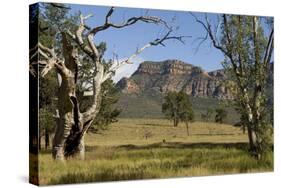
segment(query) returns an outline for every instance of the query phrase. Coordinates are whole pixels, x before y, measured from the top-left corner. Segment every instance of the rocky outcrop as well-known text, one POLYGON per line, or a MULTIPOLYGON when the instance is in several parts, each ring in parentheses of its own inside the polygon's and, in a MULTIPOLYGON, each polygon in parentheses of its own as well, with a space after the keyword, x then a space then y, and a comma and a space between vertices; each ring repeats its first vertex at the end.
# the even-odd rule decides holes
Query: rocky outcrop
MULTIPOLYGON (((197 68, 201 69, 199 67, 195 67, 191 65, 178 60, 165 60, 167 61, 159 62, 152 62, 146 61, 140 64, 139 68, 137 70, 134 74, 141 74, 145 73, 150 74, 160 74, 164 75, 165 74, 178 75, 189 74, 193 71, 196 71, 191 69, 197 68)), ((200 71, 202 70, 197 70, 200 71)))
POLYGON ((134 93, 138 93, 140 92, 140 88, 139 87, 134 81, 127 78, 122 78, 118 83, 119 88, 122 88, 122 90, 124 93, 128 93, 130 94, 134 93))
POLYGON ((123 93, 136 94, 143 92, 148 92, 152 93, 156 92, 165 93, 169 91, 178 91, 183 90, 188 94, 197 97, 212 97, 222 99, 226 99, 231 98, 231 96, 227 89, 223 85, 223 81, 226 78, 223 70, 219 70, 211 72, 206 72, 199 67, 177 60, 165 60, 167 61, 157 62, 146 61, 140 64, 139 68, 135 72, 130 78, 124 78, 119 81, 117 85, 123 93))

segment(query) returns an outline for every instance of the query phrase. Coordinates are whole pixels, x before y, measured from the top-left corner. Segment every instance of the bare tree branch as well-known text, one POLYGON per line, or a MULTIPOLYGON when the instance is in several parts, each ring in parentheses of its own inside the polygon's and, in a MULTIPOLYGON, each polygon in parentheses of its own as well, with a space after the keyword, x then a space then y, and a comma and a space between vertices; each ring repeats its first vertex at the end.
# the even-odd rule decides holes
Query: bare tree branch
POLYGON ((33 64, 29 64, 29 71, 31 74, 32 75, 35 77, 36 75, 36 71, 32 65, 33 64))
POLYGON ((132 17, 128 19, 122 23, 118 24, 116 24, 109 22, 109 20, 113 13, 115 9, 114 7, 111 7, 107 14, 105 19, 105 23, 104 24, 99 26, 92 29, 91 29, 89 33, 91 33, 94 35, 95 35, 99 32, 107 29, 111 27, 116 28, 121 28, 129 26, 134 24, 137 22, 154 23, 154 24, 161 23, 168 27, 168 25, 164 21, 157 17, 150 16, 146 16, 132 17))
MULTIPOLYGON (((233 67, 233 70, 236 75, 236 76, 240 90, 240 91, 244 93, 245 92, 242 85, 242 80, 241 82, 240 76, 241 76, 239 72, 238 67, 233 58, 232 49, 233 48, 226 47, 229 49, 226 49, 222 46, 220 44, 216 39, 212 30, 211 25, 208 19, 206 13, 205 16, 205 22, 204 22, 199 19, 192 13, 190 13, 195 19, 199 24, 201 24, 207 33, 214 47, 221 51, 221 52, 229 58, 230 62, 233 67)), ((223 21, 226 28, 225 29, 225 34, 227 38, 227 41, 228 45, 232 45, 231 43, 227 20, 225 13, 223 16, 223 21)))
POLYGON ((183 39, 191 36, 170 36, 173 30, 171 27, 166 34, 161 38, 158 38, 153 41, 150 42, 146 44, 141 48, 136 50, 137 51, 126 59, 120 62, 117 61, 115 65, 112 65, 105 75, 103 80, 105 81, 106 80, 112 76, 113 72, 114 72, 123 65, 126 64, 132 64, 132 60, 136 57, 146 49, 152 46, 154 46, 161 45, 165 47, 165 46, 164 42, 168 40, 176 40, 184 44, 184 40, 183 39))
POLYGON ((47 47, 43 45, 39 42, 34 48, 30 49, 31 52, 35 50, 36 48, 36 51, 31 55, 30 60, 31 61, 35 56, 39 54, 41 58, 40 59, 40 60, 33 61, 29 66, 30 68, 31 74, 35 76, 35 70, 33 67, 34 64, 38 64, 39 65, 44 66, 41 72, 41 76, 44 77, 50 70, 54 68, 54 67, 58 69, 60 73, 64 74, 68 74, 68 70, 64 63, 64 60, 57 58, 57 57, 53 48, 52 49, 47 47))
POLYGON ((46 54, 46 52, 52 57, 56 57, 55 53, 53 48, 51 49, 44 46, 39 42, 38 45, 39 49, 42 49, 40 50, 45 51, 46 54))
POLYGON ((115 8, 113 7, 111 7, 106 16, 105 24, 106 23, 110 22, 109 21, 109 19, 114 11, 115 8))
POLYGON ((228 56, 229 55, 227 51, 223 48, 215 38, 215 37, 211 28, 211 25, 208 20, 206 15, 205 14, 205 19, 206 23, 205 23, 199 19, 194 14, 190 12, 191 15, 195 18, 196 22, 197 22, 203 26, 205 30, 208 34, 209 38, 210 38, 213 45, 213 46, 221 51, 226 55, 228 56))
POLYGON ((198 40, 200 40, 200 41, 195 49, 195 54, 198 52, 201 46, 208 38, 208 33, 206 32, 205 36, 196 38, 192 43, 194 43, 198 40))
MULTIPOLYGON (((96 27, 92 29, 88 28, 85 24, 84 21, 92 15, 84 16, 80 15, 80 24, 77 31, 76 31, 75 35, 73 34, 69 31, 67 31, 67 33, 73 40, 77 42, 84 52, 94 59, 95 63, 98 63, 100 56, 99 52, 94 42, 94 36, 99 32, 107 29, 111 27, 116 28, 121 28, 129 26, 135 24, 135 23, 140 21, 141 22, 159 24, 163 24, 166 28, 171 29, 166 22, 161 19, 157 17, 148 16, 144 16, 134 17, 130 18, 123 23, 119 24, 115 24, 110 22, 109 20, 115 10, 114 7, 111 7, 107 14, 105 18, 105 22, 103 25, 96 27), (85 30, 89 30, 89 32, 85 34, 85 35, 87 39, 88 45, 84 42, 83 38, 83 34, 85 30)), ((178 38, 181 42, 183 37, 184 36, 180 37, 169 37, 169 39, 174 39, 178 38)), ((162 43, 161 40, 160 43, 162 43)))
POLYGON ((273 49, 274 45, 274 30, 272 27, 272 29, 269 36, 266 49, 265 54, 263 59, 263 63, 264 62, 266 67, 267 67, 271 59, 273 49))
POLYGON ((114 12, 114 7, 111 7, 105 17, 105 22, 101 25, 92 29, 91 29, 85 25, 85 20, 91 16, 85 16, 80 15, 80 23, 78 28, 75 34, 73 34, 69 31, 67 32, 68 36, 75 41, 84 52, 92 58, 94 64, 95 72, 93 75, 93 102, 91 106, 82 114, 84 125, 83 124, 82 137, 90 126, 94 118, 95 118, 100 107, 101 95, 101 84, 106 80, 111 77, 116 70, 122 65, 131 63, 132 59, 134 58, 146 49, 152 46, 160 45, 165 46, 164 42, 168 40, 176 40, 184 44, 184 38, 189 37, 190 36, 172 36, 173 28, 169 26, 165 21, 157 17, 147 16, 132 17, 120 24, 111 23, 110 19, 114 12), (104 64, 101 63, 101 56, 98 50, 94 41, 94 37, 98 32, 103 31, 109 28, 115 28, 117 29, 126 27, 134 24, 138 22, 150 23, 157 24, 161 24, 168 30, 163 37, 154 40, 146 44, 125 60, 114 64, 107 70, 104 64), (84 41, 86 38, 87 42, 84 41))
POLYGON ((160 45, 165 46, 164 41, 171 40, 177 40, 184 44, 184 38, 191 36, 170 36, 173 30, 173 28, 169 26, 165 21, 157 17, 150 16, 146 16, 132 17, 120 24, 115 24, 110 22, 110 18, 115 10, 112 6, 105 17, 105 22, 103 25, 90 29, 85 26, 85 20, 92 15, 84 16, 80 15, 80 24, 74 36, 69 30, 67 33, 82 49, 85 53, 89 55, 94 61, 96 68, 100 62, 100 55, 98 50, 94 42, 94 36, 99 32, 107 29, 111 27, 114 28, 121 28, 129 26, 134 24, 138 22, 143 22, 147 23, 160 24, 164 25, 165 28, 169 30, 167 32, 162 38, 158 38, 152 41, 145 45, 128 58, 121 62, 117 62, 115 66, 111 66, 109 70, 104 75, 103 82, 110 77, 114 71, 124 64, 132 63, 130 61, 134 58, 147 48, 151 46, 155 46, 160 45), (88 44, 85 43, 83 39, 83 34, 85 30, 89 30, 89 32, 85 34, 88 44))

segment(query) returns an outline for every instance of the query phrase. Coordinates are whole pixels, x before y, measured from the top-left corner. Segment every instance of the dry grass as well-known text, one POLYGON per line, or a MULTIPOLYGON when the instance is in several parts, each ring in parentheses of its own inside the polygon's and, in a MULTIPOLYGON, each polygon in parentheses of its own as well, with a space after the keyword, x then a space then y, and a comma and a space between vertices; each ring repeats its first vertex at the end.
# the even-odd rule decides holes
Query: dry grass
POLYGON ((272 153, 260 161, 258 161, 250 157, 247 152, 247 137, 238 129, 229 125, 195 122, 190 127, 191 136, 187 136, 185 126, 173 127, 169 121, 164 120, 150 119, 146 120, 140 119, 122 119, 117 123, 113 124, 109 129, 98 134, 89 134, 86 138, 86 161, 73 160, 69 160, 63 163, 52 160, 50 152, 46 151, 39 155, 39 177, 41 185, 89 182, 124 180, 158 178, 176 177, 185 176, 196 176, 226 174, 268 171, 273 171, 273 157, 272 153))
POLYGON ((223 143, 236 143, 247 142, 247 135, 242 133, 241 129, 225 124, 221 124, 201 122, 197 122, 190 124, 190 136, 187 136, 186 128, 184 124, 180 124, 178 127, 174 127, 170 121, 162 119, 122 119, 115 123, 110 126, 109 130, 103 131, 97 135, 88 135, 86 138, 86 142, 88 146, 101 146, 124 145, 129 144, 140 145, 161 142, 165 139, 168 142, 175 142, 196 143, 200 142, 223 143), (149 131, 151 134, 147 139, 146 136, 149 131))

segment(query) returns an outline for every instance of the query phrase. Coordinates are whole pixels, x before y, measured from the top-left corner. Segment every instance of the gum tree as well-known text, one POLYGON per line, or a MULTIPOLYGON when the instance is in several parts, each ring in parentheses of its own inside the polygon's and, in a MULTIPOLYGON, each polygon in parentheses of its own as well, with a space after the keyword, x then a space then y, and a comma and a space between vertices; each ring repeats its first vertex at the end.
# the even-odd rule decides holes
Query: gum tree
POLYGON ((172 92, 168 92, 166 96, 164 97, 164 101, 162 105, 162 111, 167 119, 169 119, 173 121, 173 127, 177 127, 180 122, 184 122, 186 126, 187 131, 187 135, 189 135, 189 123, 193 121, 194 119, 194 114, 190 100, 188 95, 182 91, 178 92, 176 92, 170 91, 172 92))
POLYGON ((67 29, 67 27, 60 27, 56 40, 59 40, 59 50, 52 47, 48 47, 39 42, 35 47, 31 49, 31 64, 30 69, 34 74, 33 64, 38 64, 43 67, 40 73, 42 77, 46 76, 50 70, 55 69, 58 75, 59 86, 58 95, 58 107, 57 123, 53 143, 52 153, 54 159, 63 160, 66 158, 77 156, 84 160, 85 147, 84 144, 84 138, 85 134, 95 120, 100 109, 103 94, 101 86, 104 82, 112 77, 117 69, 124 65, 132 63, 133 59, 147 48, 160 45, 165 46, 166 40, 177 40, 183 43, 184 36, 172 36, 173 30, 165 21, 160 18, 149 15, 132 17, 121 23, 115 23, 111 22, 111 18, 114 12, 115 8, 111 7, 107 13, 103 24, 93 28, 86 25, 85 21, 91 17, 91 15, 85 16, 79 14, 79 23, 71 29, 67 29), (141 48, 137 49, 134 53, 123 61, 109 62, 104 62, 102 57, 103 55, 99 49, 99 44, 95 43, 95 38, 98 33, 111 29, 119 29, 131 26, 140 22, 164 26, 166 33, 161 37, 149 42, 141 48), (91 105, 85 111, 81 112, 77 95, 78 72, 85 57, 91 62, 92 76, 92 88, 93 92, 91 105))
POLYGON ((251 154, 259 159, 267 150, 270 145, 271 130, 272 126, 268 119, 269 110, 267 106, 268 98, 266 94, 268 76, 271 64, 274 47, 274 36, 273 19, 254 16, 248 16, 230 15, 224 14, 218 17, 219 23, 214 28, 214 26, 205 14, 205 19, 200 20, 196 16, 192 14, 198 23, 202 25, 207 34, 202 39, 203 41, 209 38, 214 48, 218 49, 225 57, 223 65, 231 80, 227 82, 227 86, 231 89, 236 107, 243 118, 243 124, 247 127, 250 150, 251 154))

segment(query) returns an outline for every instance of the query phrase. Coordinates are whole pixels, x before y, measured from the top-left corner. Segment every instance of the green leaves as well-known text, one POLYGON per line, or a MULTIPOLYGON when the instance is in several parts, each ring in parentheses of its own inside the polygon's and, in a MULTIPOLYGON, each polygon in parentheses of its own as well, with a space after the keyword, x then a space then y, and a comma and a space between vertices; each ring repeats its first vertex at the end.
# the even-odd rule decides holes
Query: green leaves
POLYGON ((162 111, 168 119, 173 120, 174 122, 174 126, 177 126, 180 121, 185 122, 189 122, 194 120, 194 113, 192 107, 192 105, 187 94, 182 91, 178 92, 168 92, 166 96, 164 98, 164 102, 162 105, 162 111))
POLYGON ((215 122, 223 123, 227 117, 227 111, 223 108, 218 108, 214 111, 216 111, 215 120, 215 122))
POLYGON ((93 124, 94 124, 94 129, 106 129, 110 123, 116 122, 117 121, 117 117, 120 115, 121 111, 120 109, 115 107, 115 105, 118 101, 119 97, 118 95, 118 91, 113 82, 111 79, 107 79, 102 85, 102 92, 103 94, 101 103, 101 107, 97 116, 93 124))

